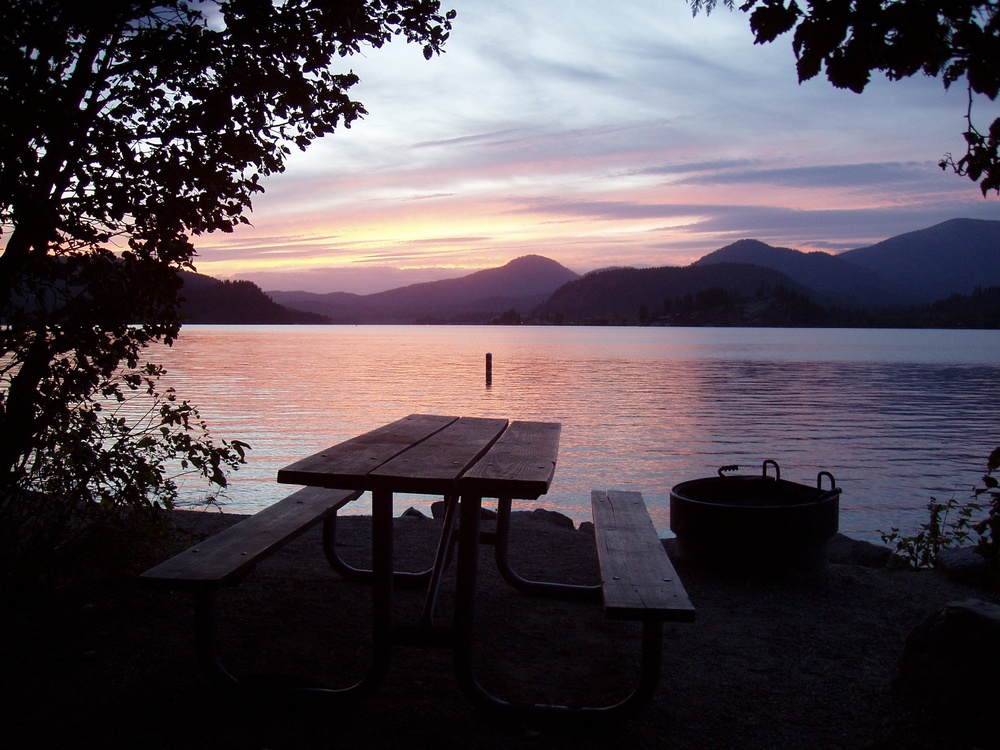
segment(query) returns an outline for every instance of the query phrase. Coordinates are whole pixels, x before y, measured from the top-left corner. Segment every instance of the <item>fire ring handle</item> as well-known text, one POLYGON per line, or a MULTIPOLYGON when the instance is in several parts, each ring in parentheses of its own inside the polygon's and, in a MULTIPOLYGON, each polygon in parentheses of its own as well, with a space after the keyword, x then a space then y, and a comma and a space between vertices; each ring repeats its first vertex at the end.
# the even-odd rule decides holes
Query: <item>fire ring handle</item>
POLYGON ((773 460, 768 459, 763 462, 762 469, 762 473, 765 478, 769 477, 768 476, 768 467, 771 466, 774 468, 774 480, 780 480, 780 468, 777 462, 773 460))
MULTIPOLYGON (((780 480, 780 468, 777 462, 771 459, 763 461, 762 471, 763 477, 768 478, 768 467, 773 467, 775 476, 774 477, 775 480, 780 480)), ((718 475, 721 477, 725 476, 725 472, 734 472, 740 468, 737 464, 721 466, 718 470, 718 475)))
POLYGON ((836 482, 834 477, 831 472, 827 471, 820 471, 817 476, 817 489, 821 489, 823 477, 829 477, 831 488, 830 486, 831 491, 836 489, 836 482))

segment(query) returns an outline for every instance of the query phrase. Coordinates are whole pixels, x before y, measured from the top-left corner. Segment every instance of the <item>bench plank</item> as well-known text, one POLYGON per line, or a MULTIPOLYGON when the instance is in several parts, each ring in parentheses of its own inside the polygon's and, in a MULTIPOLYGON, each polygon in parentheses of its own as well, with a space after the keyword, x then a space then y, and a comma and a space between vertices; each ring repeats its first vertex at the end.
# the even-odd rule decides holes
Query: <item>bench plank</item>
POLYGON ((309 487, 302 489, 145 572, 140 577, 141 583, 153 587, 175 589, 213 589, 239 581, 259 560, 285 545, 321 521, 332 511, 359 497, 362 492, 350 490, 336 490, 309 487))
POLYGON ((596 491, 592 491, 592 506, 598 555, 601 570, 605 612, 610 619, 647 620, 690 622, 695 619, 695 611, 682 584, 659 539, 640 493, 625 491, 596 491))

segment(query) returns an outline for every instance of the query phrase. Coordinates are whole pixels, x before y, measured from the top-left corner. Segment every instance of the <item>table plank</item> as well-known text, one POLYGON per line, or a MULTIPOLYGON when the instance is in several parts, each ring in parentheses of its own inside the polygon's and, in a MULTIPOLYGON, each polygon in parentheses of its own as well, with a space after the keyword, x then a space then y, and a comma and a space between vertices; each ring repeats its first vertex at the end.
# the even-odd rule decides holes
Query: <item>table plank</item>
POLYGON ((461 418, 373 471, 370 476, 371 488, 393 491, 443 495, 457 492, 456 480, 487 451, 506 429, 508 423, 507 419, 461 418))
POLYGON ((473 494, 483 497, 506 497, 522 499, 536 499, 547 492, 554 475, 561 429, 560 423, 544 422, 514 422, 486 454, 461 478, 460 487, 461 494, 473 494))
POLYGON ((351 489, 369 489, 366 478, 373 471, 414 446, 419 444, 458 420, 457 417, 434 415, 414 414, 331 447, 294 463, 278 471, 277 482, 282 483, 351 489))

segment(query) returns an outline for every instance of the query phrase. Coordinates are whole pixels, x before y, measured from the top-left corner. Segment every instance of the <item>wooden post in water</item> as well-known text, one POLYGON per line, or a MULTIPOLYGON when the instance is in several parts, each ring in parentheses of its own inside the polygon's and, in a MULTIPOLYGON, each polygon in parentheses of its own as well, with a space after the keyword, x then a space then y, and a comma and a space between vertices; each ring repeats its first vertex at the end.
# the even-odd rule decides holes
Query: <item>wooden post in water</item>
POLYGON ((492 353, 486 353, 485 364, 485 370, 486 386, 489 387, 492 385, 492 353))

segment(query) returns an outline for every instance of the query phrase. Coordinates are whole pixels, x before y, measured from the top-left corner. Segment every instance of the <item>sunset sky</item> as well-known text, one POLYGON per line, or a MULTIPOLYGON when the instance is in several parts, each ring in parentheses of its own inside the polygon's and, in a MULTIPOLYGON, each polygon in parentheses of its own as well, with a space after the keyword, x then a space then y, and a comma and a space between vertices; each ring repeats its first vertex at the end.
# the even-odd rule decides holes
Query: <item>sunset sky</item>
MULTIPOLYGON (((944 153, 962 154, 966 94, 959 86, 947 94, 938 79, 921 78, 892 83, 877 78, 861 96, 834 88, 823 78, 798 85, 790 39, 755 47, 745 14, 723 9, 693 18, 684 0, 631 0, 619 4, 586 0, 452 0, 458 15, 444 55, 425 62, 418 46, 395 43, 343 62, 363 79, 353 93, 370 111, 365 119, 293 156, 284 175, 268 180, 250 218, 254 226, 199 239, 198 271, 222 278, 246 278, 268 289, 368 292, 499 265, 532 252, 549 257, 580 273, 611 265, 685 265, 739 238, 752 237, 778 246, 839 252, 958 217, 1000 219, 1000 200, 983 198, 975 184, 936 167, 944 153)), ((984 100, 974 112, 982 124, 993 120, 997 107, 984 100)))

